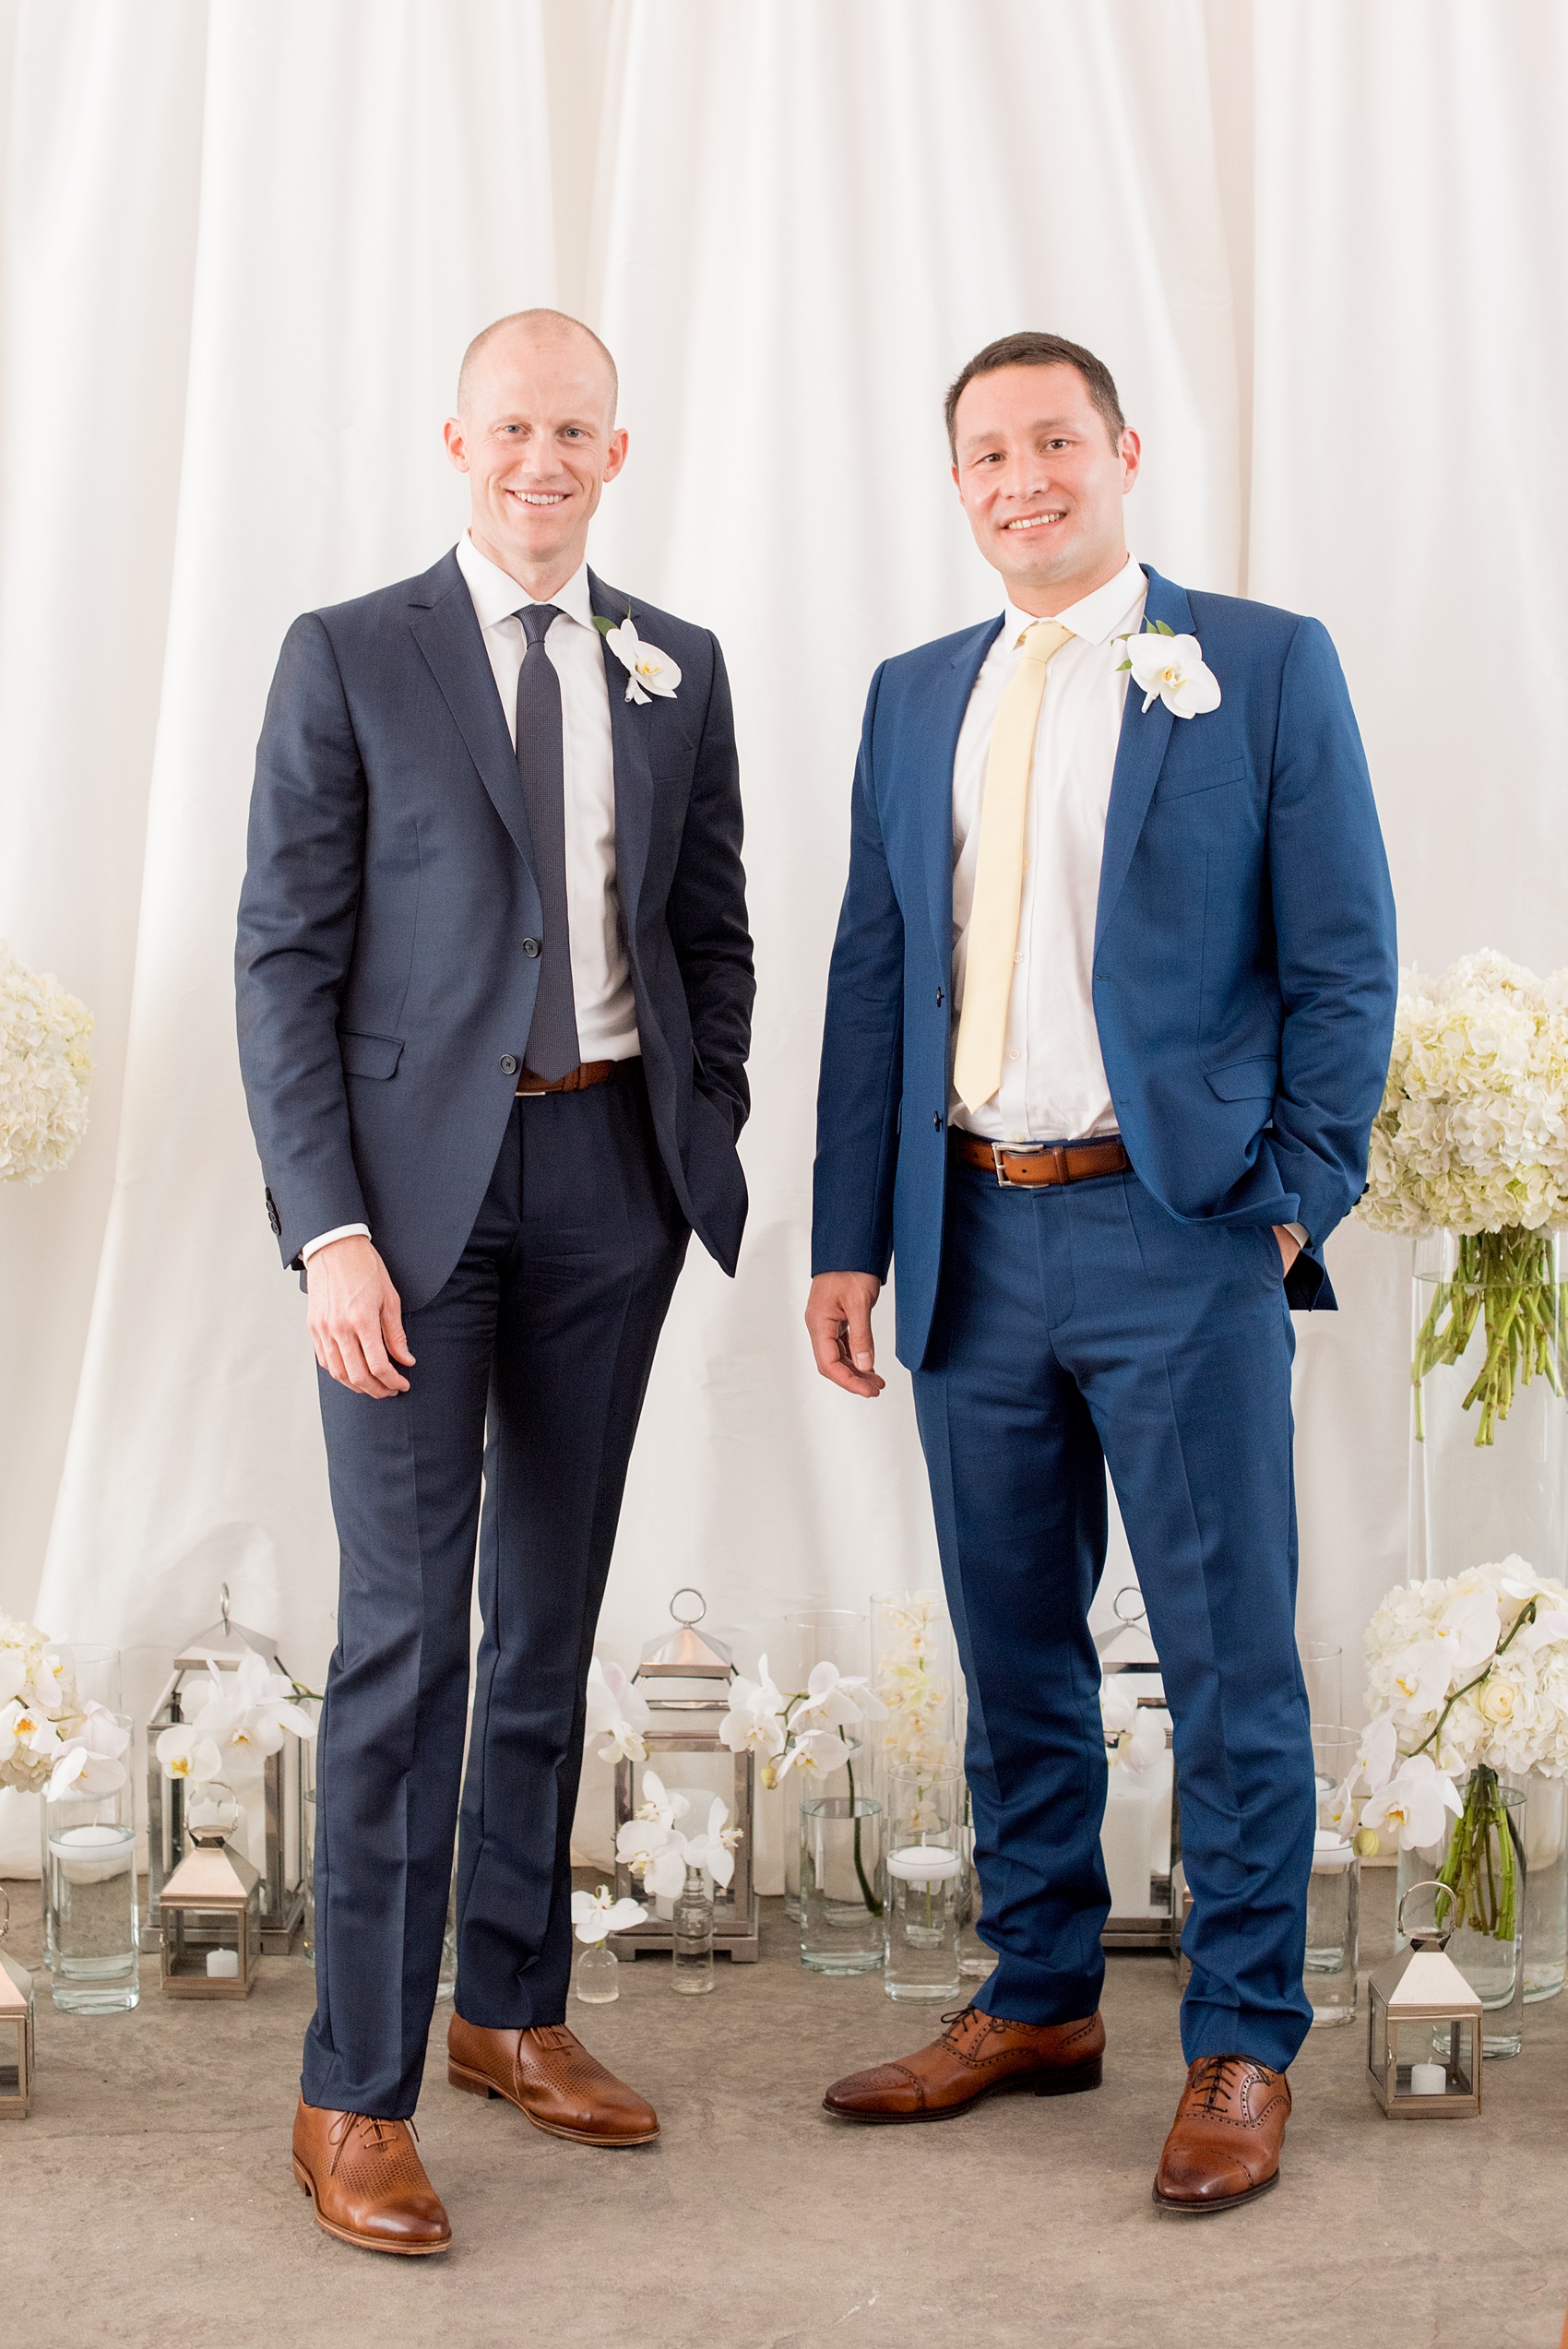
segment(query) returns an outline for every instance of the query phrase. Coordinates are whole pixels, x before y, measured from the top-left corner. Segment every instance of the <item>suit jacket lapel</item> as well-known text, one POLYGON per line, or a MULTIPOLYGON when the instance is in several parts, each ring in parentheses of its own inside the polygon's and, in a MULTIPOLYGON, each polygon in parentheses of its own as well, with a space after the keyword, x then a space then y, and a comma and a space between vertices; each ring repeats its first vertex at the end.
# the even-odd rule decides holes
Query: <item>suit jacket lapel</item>
MULTIPOLYGON (((1123 887, 1151 800, 1174 723, 1172 714, 1158 697, 1146 713, 1136 684, 1129 679, 1106 819, 1096 924, 1097 949, 1123 887)), ((1184 591, 1146 565, 1148 583, 1144 624, 1161 619, 1176 633, 1191 632, 1194 619, 1184 591)))
POLYGON ((923 847, 932 919, 939 960, 944 969, 950 967, 953 950, 952 880, 953 869, 953 783, 955 757, 963 721, 980 667, 1002 628, 1002 615, 966 633, 938 677, 927 736, 928 758, 922 782, 923 847))
POLYGON ((447 556, 419 582, 410 614, 410 626, 473 760, 485 789, 531 876, 534 872, 533 848, 517 761, 472 601, 454 555, 447 556))
MULTIPOLYGON (((626 699, 627 672, 605 641, 601 645, 609 693, 613 766, 616 881, 628 940, 635 934, 636 913, 648 856, 654 809, 654 783, 650 765, 647 719, 653 712, 626 699)), ((600 581, 589 569, 590 604, 595 614, 619 623, 634 606, 631 599, 600 581)))

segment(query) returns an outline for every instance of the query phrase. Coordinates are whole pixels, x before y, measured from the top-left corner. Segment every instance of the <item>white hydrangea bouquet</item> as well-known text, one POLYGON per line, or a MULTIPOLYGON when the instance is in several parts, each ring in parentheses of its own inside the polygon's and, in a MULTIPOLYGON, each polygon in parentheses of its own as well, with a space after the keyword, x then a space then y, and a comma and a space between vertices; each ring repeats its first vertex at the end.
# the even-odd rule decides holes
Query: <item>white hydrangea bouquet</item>
POLYGON ((90 1013, 51 975, 35 975, 22 967, 6 943, 0 940, 0 1180, 35 1183, 68 1160, 86 1129, 88 1080, 93 1067, 85 1044, 93 1026, 90 1013))
POLYGON ((1553 1276, 1552 1227, 1568 1224, 1568 969, 1541 979, 1488 950, 1458 960, 1438 981, 1403 974, 1385 1094, 1371 1136, 1367 1188, 1356 1212, 1372 1228, 1417 1236, 1445 1229, 1459 1235, 1455 1276, 1441 1282, 1417 1338, 1413 1365, 1418 1439, 1421 1436, 1421 1382, 1431 1370, 1459 1361, 1484 1315, 1485 1358, 1463 1405, 1479 1408, 1476 1442, 1490 1444, 1519 1386, 1542 1374, 1560 1394, 1563 1388, 1563 1302, 1553 1276))
POLYGON ((1403 1849, 1426 1848, 1448 1838, 1439 1876, 1457 1895, 1455 1924, 1508 1941, 1517 1925, 1517 1833, 1500 1795, 1500 1777, 1536 1772, 1554 1779, 1568 1774, 1568 1589, 1512 1557, 1451 1576, 1395 1587, 1378 1608, 1365 1634, 1372 1720, 1364 1734, 1356 1767, 1333 1799, 1334 1823, 1348 1831, 1359 1800, 1363 1851, 1387 1836, 1403 1849))

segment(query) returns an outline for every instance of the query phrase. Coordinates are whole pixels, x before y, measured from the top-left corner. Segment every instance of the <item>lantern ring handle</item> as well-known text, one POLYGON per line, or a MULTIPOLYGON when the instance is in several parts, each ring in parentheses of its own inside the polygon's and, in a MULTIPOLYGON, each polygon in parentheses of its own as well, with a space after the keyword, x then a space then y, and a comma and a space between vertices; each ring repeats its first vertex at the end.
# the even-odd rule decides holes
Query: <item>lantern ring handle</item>
MULTIPOLYGON (((1396 1911, 1396 1929, 1397 1935, 1404 1935, 1403 1915, 1406 1904, 1414 1893, 1428 1889, 1447 1896, 1450 1902, 1451 1915, 1457 1906, 1457 1897, 1454 1887, 1438 1879, 1421 1880, 1408 1887, 1399 1899, 1396 1911)), ((1445 1929, 1437 1919, 1435 1914, 1438 1904, 1434 1899, 1434 1922, 1430 1930, 1435 1933, 1452 1933, 1454 1928, 1452 1924, 1445 1929)))
POLYGON ((1136 1585, 1126 1585, 1117 1593, 1113 1601, 1113 1612, 1117 1619, 1123 1624, 1132 1625, 1146 1620, 1146 1607, 1136 1585), (1135 1611, 1128 1616, 1123 1613, 1122 1601, 1128 1596, 1134 1597, 1136 1602, 1135 1611))
POLYGON ((671 1616, 684 1628, 693 1627, 707 1617, 707 1603, 700 1591, 693 1585, 681 1586, 673 1595, 670 1606, 671 1616), (690 1596, 698 1601, 698 1611, 694 1615, 680 1613, 677 1603, 681 1598, 690 1596))

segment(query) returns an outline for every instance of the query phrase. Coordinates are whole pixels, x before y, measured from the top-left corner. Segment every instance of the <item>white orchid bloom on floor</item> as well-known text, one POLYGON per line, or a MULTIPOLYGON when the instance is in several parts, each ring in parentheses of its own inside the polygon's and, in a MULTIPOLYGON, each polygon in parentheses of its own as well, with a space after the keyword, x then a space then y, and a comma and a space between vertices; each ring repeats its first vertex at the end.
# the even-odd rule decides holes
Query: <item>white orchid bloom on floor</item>
POLYGON ((1391 1711, 1396 1724, 1410 1728, 1426 1716, 1438 1711, 1448 1693, 1455 1656, 1453 1643, 1434 1637, 1413 1643, 1394 1658, 1391 1667, 1391 1711))
POLYGON ((204 1733, 199 1715, 196 1722, 180 1722, 164 1730, 156 1740, 155 1755, 164 1774, 171 1778, 188 1781, 193 1784, 204 1783, 219 1776, 222 1767, 222 1757, 215 1740, 204 1733))
POLYGON ((1137 686, 1145 694, 1143 708, 1146 713, 1157 697, 1176 716, 1185 718, 1209 712, 1219 706, 1221 695, 1218 681, 1204 662, 1199 640, 1190 634, 1175 634, 1155 623, 1146 632, 1127 636, 1128 665, 1137 686))
POLYGON ((754 1681, 739 1675, 731 1684, 728 1700, 729 1711, 719 1733, 722 1742, 732 1751, 754 1750, 767 1762, 783 1751, 785 1742, 784 1714, 786 1701, 770 1678, 766 1654, 759 1661, 759 1679, 754 1681))
POLYGON ((729 1809, 722 1798, 716 1797, 709 1809, 707 1829, 701 1833, 685 1841, 686 1864, 703 1868, 717 1886, 728 1886, 734 1875, 734 1850, 742 1838, 742 1830, 728 1828, 729 1809))
POLYGON ((792 1771, 805 1779, 827 1777, 841 1768, 861 1750, 860 1745, 847 1741, 837 1730, 811 1728, 793 1737, 782 1759, 764 1772, 765 1785, 778 1785, 792 1771))
POLYGON ((629 672, 626 699, 636 704, 647 704, 652 697, 673 698, 681 682, 681 670, 670 656, 640 639, 630 613, 620 625, 603 630, 608 646, 629 672))
POLYGON ((822 1661, 812 1669, 802 1701, 797 1705, 790 1719, 808 1723, 812 1727, 834 1728, 857 1726, 863 1721, 887 1719, 888 1709, 872 1691, 866 1677, 842 1675, 831 1662, 822 1661))
POLYGON ((1433 1630, 1433 1641, 1444 1643, 1450 1658, 1450 1686, 1456 1688, 1472 1677, 1496 1650, 1502 1630, 1496 1596, 1491 1590, 1483 1588, 1458 1594, 1445 1608, 1433 1630))
POLYGON ((646 1891, 654 1897, 675 1898, 684 1887, 687 1839, 672 1826, 657 1819, 639 1818, 624 1822, 617 1833, 616 1855, 641 1877, 646 1891))
POLYGON ((1389 1783, 1367 1801, 1360 1824, 1381 1836, 1391 1835, 1403 1851, 1437 1845, 1445 1835, 1449 1812, 1457 1817, 1464 1807, 1451 1778, 1438 1770, 1429 1754, 1420 1754, 1404 1761, 1389 1783))
POLYGON ((576 1938, 591 1946, 600 1944, 610 1933, 624 1930, 647 1918, 647 1910, 639 1904, 627 1898, 614 1899, 607 1886, 600 1884, 594 1892, 577 1890, 571 1895, 571 1914, 576 1938))
POLYGON ((607 1762, 624 1759, 646 1761, 647 1748, 643 1734, 651 1719, 647 1701, 616 1662, 603 1663, 597 1655, 590 1662, 587 1685, 587 1735, 607 1737, 610 1742, 597 1749, 598 1759, 607 1762))

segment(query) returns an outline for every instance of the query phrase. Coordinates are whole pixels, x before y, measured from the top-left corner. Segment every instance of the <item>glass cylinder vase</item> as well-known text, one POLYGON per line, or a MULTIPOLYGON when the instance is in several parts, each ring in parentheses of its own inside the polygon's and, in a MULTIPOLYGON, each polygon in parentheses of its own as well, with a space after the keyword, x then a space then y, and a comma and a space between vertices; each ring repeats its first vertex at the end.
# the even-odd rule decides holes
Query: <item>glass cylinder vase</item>
POLYGON ((903 1766, 891 1773, 886 1860, 886 1953, 884 1988, 891 1999, 946 2003, 958 1997, 960 1985, 960 1932, 965 1902, 964 1832, 960 1779, 956 1769, 931 1771, 903 1766))
POLYGON ((1412 1580, 1443 1577, 1517 1554, 1543 1576, 1562 1578, 1568 1564, 1568 1402, 1564 1398, 1568 1334, 1560 1233, 1515 1229, 1469 1235, 1440 1230, 1417 1240, 1414 1263, 1409 1562, 1412 1580))
POLYGON ((813 1795, 802 1800, 801 1813, 802 1963, 810 1970, 836 1975, 880 1970, 885 1957, 884 1811, 880 1802, 868 1795, 813 1795))
POLYGON ((1520 1782, 1525 1799, 1522 1829, 1526 1873, 1524 1932, 1525 2002, 1534 2003, 1558 1996, 1568 1978, 1568 1783, 1533 1772, 1520 1782))
MULTIPOLYGON (((139 1932, 133 1785, 128 1775, 121 1787, 101 1796, 69 1795, 42 1803, 45 1952, 54 2006, 74 2013, 111 2012, 134 2008, 139 2000, 139 1932)), ((113 1715, 129 1743, 129 1717, 113 1715)))
POLYGON ((1527 1892, 1523 1822, 1525 1798, 1519 1788, 1503 1784, 1491 1768, 1477 1767, 1463 1787, 1464 1810, 1437 1842, 1399 1852, 1396 1901, 1417 1884, 1433 1880, 1452 1887, 1455 1894, 1455 1924, 1446 1945, 1447 1955, 1482 2001, 1484 2056, 1508 2058, 1520 2053, 1525 1994, 1524 1934, 1527 1892))
POLYGON ((673 1907, 671 1949, 671 1989, 682 1995, 703 1995, 714 1988, 713 1901, 702 1868, 687 1865, 684 1886, 673 1907))
MULTIPOLYGON (((797 1610, 785 1617, 786 1644, 775 1667, 774 1679, 788 1692, 806 1690, 812 1671, 822 1662, 832 1662, 842 1675, 861 1676, 867 1672, 867 1618, 863 1612, 826 1608, 797 1610)), ((801 1841, 798 1817, 789 1822, 783 1839, 785 1915, 797 1925, 801 1921, 800 1874, 801 1841)))
POLYGON ((574 1987, 576 1999, 586 2003, 608 2003, 616 2001, 619 1995, 619 1960, 606 1940, 584 1947, 577 1957, 574 1972, 574 1987))

